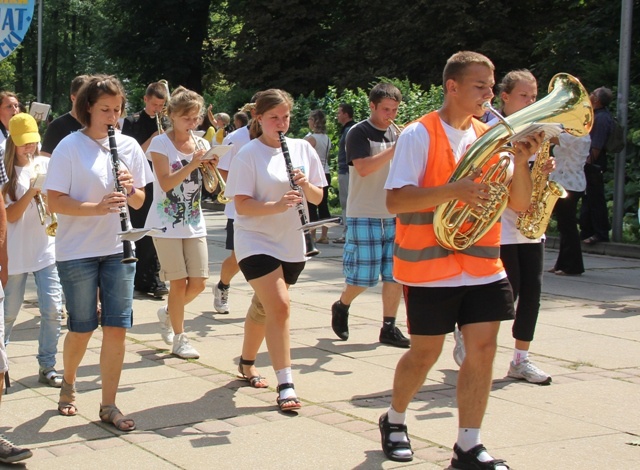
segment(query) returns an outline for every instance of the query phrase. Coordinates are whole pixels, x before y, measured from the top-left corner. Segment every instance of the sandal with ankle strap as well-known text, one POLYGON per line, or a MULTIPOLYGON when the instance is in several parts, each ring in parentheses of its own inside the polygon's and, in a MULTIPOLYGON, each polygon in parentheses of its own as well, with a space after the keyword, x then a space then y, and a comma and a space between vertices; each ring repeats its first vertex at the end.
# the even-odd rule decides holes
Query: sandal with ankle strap
POLYGON ((100 408, 99 414, 101 421, 108 424, 112 424, 117 430, 124 432, 128 432, 132 431, 136 429, 135 421, 131 418, 125 416, 118 408, 115 404, 113 405, 101 405, 100 408), (129 427, 124 423, 128 421, 133 424, 129 427))
POLYGON ((408 462, 413 460, 413 453, 408 433, 407 426, 403 424, 393 424, 389 422, 387 412, 379 417, 379 427, 381 435, 381 441, 383 452, 388 459, 401 462, 408 462), (391 433, 404 433, 407 441, 392 441, 390 438, 391 433))
MULTIPOLYGON (((294 411, 302 407, 300 400, 295 396, 290 397, 281 399, 278 394, 277 403, 277 404, 281 411, 286 412, 290 411, 294 411)), ((278 393, 282 390, 289 389, 294 389, 294 385, 291 383, 284 383, 278 385, 277 390, 278 393)))
POLYGON ((267 388, 268 386, 265 378, 261 375, 247 376, 244 372, 243 366, 252 366, 255 364, 255 360, 244 360, 241 355, 238 366, 239 378, 247 381, 254 388, 267 388))
POLYGON ((63 376, 61 387, 58 405, 58 410, 61 415, 66 416, 75 416, 78 411, 77 405, 75 403, 76 398, 76 394, 75 383, 71 384, 67 383, 63 376))

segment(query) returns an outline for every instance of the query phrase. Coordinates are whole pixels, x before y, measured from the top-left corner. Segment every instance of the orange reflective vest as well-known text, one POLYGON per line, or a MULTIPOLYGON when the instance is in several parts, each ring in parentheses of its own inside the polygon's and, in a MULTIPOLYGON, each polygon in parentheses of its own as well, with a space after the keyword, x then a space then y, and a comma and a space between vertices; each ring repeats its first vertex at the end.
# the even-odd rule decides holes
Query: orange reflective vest
MULTIPOLYGON (((499 254, 501 225, 498 221, 477 243, 462 251, 452 251, 444 248, 437 243, 433 227, 434 206, 417 212, 397 214, 396 223, 396 235, 394 249, 394 265, 393 270, 394 278, 403 283, 418 284, 442 280, 459 275, 464 272, 477 277, 492 275, 504 270, 499 254)), ((448 139, 437 112, 432 112, 422 117, 418 122, 425 126, 429 134, 430 140, 427 165, 423 179, 422 187, 435 187, 447 184, 456 166, 455 158, 448 139)), ((477 136, 483 134, 489 127, 473 118, 472 125, 477 136)), ((495 161, 492 157, 484 170, 495 161)))

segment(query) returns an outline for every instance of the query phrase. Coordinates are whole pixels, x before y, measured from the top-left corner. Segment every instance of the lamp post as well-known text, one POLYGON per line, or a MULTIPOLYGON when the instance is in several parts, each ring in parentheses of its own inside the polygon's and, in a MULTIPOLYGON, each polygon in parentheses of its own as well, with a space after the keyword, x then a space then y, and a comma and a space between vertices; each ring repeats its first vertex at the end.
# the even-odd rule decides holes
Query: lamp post
POLYGON ((37 41, 37 101, 42 103, 42 34, 43 0, 38 0, 38 18, 37 41))
MULTIPOLYGON (((628 121, 629 81, 631 45, 633 0, 621 0, 621 16, 619 62, 617 100, 617 118, 624 131, 624 138, 625 144, 627 139, 628 121)), ((614 198, 612 232, 612 241, 617 242, 622 242, 622 230, 623 224, 625 192, 624 194, 626 157, 626 144, 624 149, 615 156, 614 189, 614 198)))

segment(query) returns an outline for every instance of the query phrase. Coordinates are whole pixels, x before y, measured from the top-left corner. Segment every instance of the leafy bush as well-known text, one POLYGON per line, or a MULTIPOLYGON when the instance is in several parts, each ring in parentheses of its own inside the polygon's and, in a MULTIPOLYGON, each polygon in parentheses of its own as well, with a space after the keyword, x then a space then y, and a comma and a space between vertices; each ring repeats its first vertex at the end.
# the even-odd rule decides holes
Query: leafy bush
MULTIPOLYGON (((328 87, 327 94, 318 98, 313 92, 306 96, 296 97, 289 134, 295 137, 302 137, 308 133, 307 120, 310 111, 320 109, 325 112, 327 119, 327 131, 332 143, 330 155, 330 163, 332 180, 337 174, 337 156, 341 127, 336 118, 339 105, 343 103, 347 103, 354 107, 354 119, 356 123, 369 117, 369 91, 358 87, 354 90, 346 89, 338 92, 337 87, 328 87)), ((431 86, 430 90, 423 90, 420 85, 404 80, 380 77, 378 81, 391 82, 402 92, 403 100, 400 105, 396 123, 400 125, 410 122, 429 112, 438 108, 442 103, 442 86, 431 86)), ((333 213, 339 208, 339 197, 337 187, 329 187, 329 205, 333 213)), ((371 87, 376 84, 372 82, 371 87)))

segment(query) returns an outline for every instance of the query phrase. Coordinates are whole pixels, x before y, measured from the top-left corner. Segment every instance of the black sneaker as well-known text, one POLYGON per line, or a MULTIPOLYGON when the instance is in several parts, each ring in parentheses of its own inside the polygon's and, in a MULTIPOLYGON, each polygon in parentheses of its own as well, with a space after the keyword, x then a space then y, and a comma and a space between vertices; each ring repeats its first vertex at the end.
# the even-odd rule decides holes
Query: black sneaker
POLYGON ((484 470, 509 469, 504 460, 500 459, 495 459, 485 462, 478 460, 478 455, 483 452, 486 452, 486 448, 481 444, 479 444, 465 452, 456 444, 454 444, 453 453, 454 451, 454 456, 451 460, 451 467, 457 470, 484 470))
POLYGON ((343 306, 340 301, 336 301, 331 307, 332 313, 332 328, 335 334, 342 340, 346 341, 349 337, 348 318, 349 314, 348 309, 343 306))
POLYGON ((379 341, 382 343, 401 348, 410 348, 410 339, 405 337, 399 329, 399 328, 395 326, 393 327, 382 327, 380 331, 379 341))
POLYGON ((407 434, 407 426, 402 424, 389 424, 387 412, 379 417, 379 427, 381 435, 381 441, 383 452, 387 458, 394 461, 405 462, 413 461, 413 452, 411 448, 410 440, 407 434), (390 440, 390 434, 399 432, 404 433, 407 439, 407 442, 398 442, 390 440))
POLYGON ((167 287, 164 283, 157 285, 153 290, 153 296, 156 298, 161 298, 166 295, 168 295, 169 291, 167 287))
POLYGON ((0 462, 5 463, 13 463, 21 461, 32 457, 32 453, 31 450, 24 448, 20 448, 15 445, 4 436, 0 435, 0 462))

